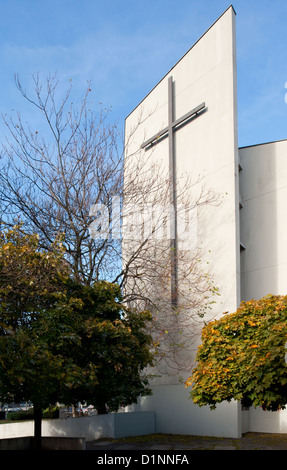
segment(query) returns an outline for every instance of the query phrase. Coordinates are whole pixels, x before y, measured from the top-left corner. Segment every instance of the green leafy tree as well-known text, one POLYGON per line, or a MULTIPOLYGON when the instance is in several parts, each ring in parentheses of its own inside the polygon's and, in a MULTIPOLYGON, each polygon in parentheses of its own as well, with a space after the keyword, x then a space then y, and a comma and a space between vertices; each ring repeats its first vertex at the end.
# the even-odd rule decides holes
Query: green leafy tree
POLYGON ((77 285, 74 294, 82 303, 76 314, 81 320, 79 336, 81 337, 81 346, 76 352, 75 360, 85 367, 88 356, 96 368, 97 384, 88 390, 84 389, 83 398, 97 408, 98 413, 104 413, 108 410, 117 411, 120 406, 125 406, 136 402, 139 395, 149 395, 148 378, 142 373, 147 365, 152 365, 153 357, 151 352, 152 338, 146 332, 146 324, 152 319, 149 312, 134 312, 123 305, 120 287, 112 283, 100 282, 91 286, 77 285))
POLYGON ((285 408, 287 401, 287 366, 285 360, 285 345, 287 338, 287 296, 277 296, 271 295, 258 300, 243 302, 235 313, 226 315, 220 319, 209 323, 202 331, 202 344, 198 347, 197 358, 197 363, 192 375, 186 382, 186 386, 192 386, 191 397, 198 406, 208 405, 214 409, 219 402, 233 399, 241 401, 244 406, 259 406, 267 410, 277 410, 285 408))
POLYGON ((21 234, 21 227, 16 227, 12 230, 1 233, 0 244, 0 398, 2 402, 29 400, 34 404, 35 434, 37 446, 40 447, 42 410, 57 401, 72 404, 85 400, 96 406, 99 412, 105 411, 106 404, 113 411, 120 406, 133 403, 138 395, 151 393, 142 374, 143 369, 152 362, 152 355, 150 351, 151 339, 143 330, 146 321, 150 318, 147 312, 137 315, 122 306, 120 286, 102 281, 90 286, 81 285, 71 277, 60 246, 48 252, 39 249, 36 237, 21 234))

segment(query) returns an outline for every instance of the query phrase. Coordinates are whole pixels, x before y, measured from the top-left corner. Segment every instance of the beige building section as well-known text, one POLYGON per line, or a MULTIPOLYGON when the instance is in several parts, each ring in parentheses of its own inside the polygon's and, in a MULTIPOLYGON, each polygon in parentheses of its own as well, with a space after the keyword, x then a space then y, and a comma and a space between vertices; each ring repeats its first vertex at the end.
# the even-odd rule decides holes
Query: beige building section
POLYGON ((287 204, 287 141, 279 141, 240 149, 239 152, 242 171, 240 175, 240 189, 242 208, 240 212, 241 224, 241 241, 246 249, 241 253, 242 287, 242 300, 248 300, 255 298, 260 298, 269 294, 275 294, 286 295, 287 285, 287 204))
MULTIPOLYGON (((127 151, 129 155, 137 154, 143 142, 167 125, 168 109, 168 78, 172 76, 174 84, 176 119, 180 117, 204 101, 206 105, 206 111, 175 132, 175 153, 178 174, 186 174, 196 181, 199 177, 203 179, 193 188, 194 192, 200 191, 203 185, 214 190, 222 199, 222 204, 198 208, 198 224, 197 241, 210 264, 209 268, 213 275, 221 293, 221 299, 216 308, 218 312, 235 310, 240 302, 240 251, 239 228, 239 184, 237 126, 235 24, 235 12, 231 6, 220 18, 172 69, 129 116, 126 120, 126 133, 127 151), (135 128, 136 132, 129 138, 135 128), (138 126, 139 121, 144 123, 138 126)), ((140 160, 162 164, 168 172, 168 139, 164 139, 147 151, 141 149, 140 160)))
MULTIPOLYGON (((258 299, 270 294, 287 295, 287 182, 287 140, 258 145, 239 149, 239 159, 242 170, 240 174, 240 194, 241 202, 240 219, 241 241, 244 248, 241 254, 241 291, 242 300, 258 299)), ((273 412, 264 412, 260 408, 244 410, 242 423, 243 431, 283 433, 287 433, 287 411, 273 412)))
MULTIPOLYGON (((211 314, 219 316, 225 311, 235 311, 240 303, 240 250, 239 227, 239 180, 237 128, 235 13, 231 6, 204 35, 169 72, 126 119, 126 127, 127 157, 140 154, 141 161, 161 163, 168 172, 168 138, 161 140, 149 150, 140 149, 143 142, 168 125, 168 78, 172 77, 174 84, 174 96, 175 120, 179 118, 205 101, 206 110, 175 131, 175 152, 179 187, 181 174, 187 175, 195 181, 201 177, 201 181, 194 186, 193 191, 199 193, 203 185, 214 190, 221 198, 221 204, 199 207, 197 215, 197 242, 203 252, 203 261, 220 292, 220 297, 211 314)), ((238 437, 241 431, 241 406, 237 403, 222 404, 215 411, 195 406, 189 398, 189 390, 174 377, 166 376, 153 381, 153 395, 139 401, 137 409, 156 411, 157 432, 205 435, 214 435, 238 437)))

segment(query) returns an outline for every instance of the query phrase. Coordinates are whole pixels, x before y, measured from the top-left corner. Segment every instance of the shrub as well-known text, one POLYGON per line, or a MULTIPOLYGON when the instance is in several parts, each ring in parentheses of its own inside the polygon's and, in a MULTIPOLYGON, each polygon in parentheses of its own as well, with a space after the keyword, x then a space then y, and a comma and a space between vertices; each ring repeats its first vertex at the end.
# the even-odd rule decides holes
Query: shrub
MULTIPOLYGON (((6 414, 6 420, 12 421, 16 421, 33 420, 34 418, 34 410, 35 409, 31 408, 27 410, 13 411, 11 411, 6 414)), ((55 419, 59 418, 59 407, 55 406, 51 406, 49 407, 43 411, 43 418, 50 419, 55 419)))
POLYGON ((29 420, 33 420, 34 418, 34 412, 33 408, 26 410, 14 411, 8 412, 6 415, 6 419, 10 421, 29 420))
POLYGON ((285 360, 287 335, 287 296, 280 296, 270 295, 261 299, 243 302, 235 313, 225 315, 221 318, 207 324, 202 331, 202 342, 197 351, 197 363, 192 375, 186 382, 187 386, 192 386, 191 399, 199 406, 209 405, 212 409, 220 402, 234 399, 242 402, 243 406, 260 406, 264 409, 274 411, 285 408, 287 401, 287 368, 285 360))
POLYGON ((43 418, 50 419, 55 419, 59 418, 59 407, 55 405, 56 406, 51 406, 44 410, 43 413, 43 418))

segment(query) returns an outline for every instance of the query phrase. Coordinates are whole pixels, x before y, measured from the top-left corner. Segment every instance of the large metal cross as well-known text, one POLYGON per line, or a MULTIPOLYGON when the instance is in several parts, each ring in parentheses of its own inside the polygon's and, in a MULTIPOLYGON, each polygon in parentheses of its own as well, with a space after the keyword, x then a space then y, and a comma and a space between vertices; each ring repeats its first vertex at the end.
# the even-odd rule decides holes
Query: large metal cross
POLYGON ((174 115, 173 82, 172 77, 169 77, 168 82, 168 125, 152 137, 145 141, 141 146, 141 148, 147 148, 159 142, 163 138, 167 136, 169 137, 169 166, 170 188, 170 203, 173 207, 173 212, 174 216, 171 220, 171 231, 170 229, 171 237, 171 302, 173 307, 176 307, 178 303, 178 271, 177 248, 177 205, 176 182, 176 162, 174 144, 174 131, 181 125, 185 124, 192 118, 196 117, 200 111, 204 110, 205 106, 204 102, 181 117, 175 120, 174 115))

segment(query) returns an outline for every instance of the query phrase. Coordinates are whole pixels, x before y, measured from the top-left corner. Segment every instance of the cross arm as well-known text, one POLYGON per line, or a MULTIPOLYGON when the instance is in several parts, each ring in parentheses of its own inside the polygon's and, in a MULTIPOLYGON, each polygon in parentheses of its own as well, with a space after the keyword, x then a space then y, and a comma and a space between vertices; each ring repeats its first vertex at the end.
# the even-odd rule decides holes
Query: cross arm
POLYGON ((142 149, 146 147, 156 140, 158 139, 168 132, 169 127, 167 126, 152 137, 144 142, 141 146, 142 149))
MULTIPOLYGON (((205 104, 204 102, 199 105, 184 115, 180 118, 176 120, 172 123, 172 128, 176 127, 177 126, 193 116, 197 114, 205 108, 205 104)), ((157 140, 164 135, 169 131, 169 126, 167 126, 152 137, 145 141, 141 146, 142 149, 153 143, 156 139, 157 140)))
POLYGON ((173 127, 175 127, 177 126, 188 119, 197 114, 205 108, 205 104, 204 102, 202 103, 193 109, 192 110, 173 122, 173 127))

